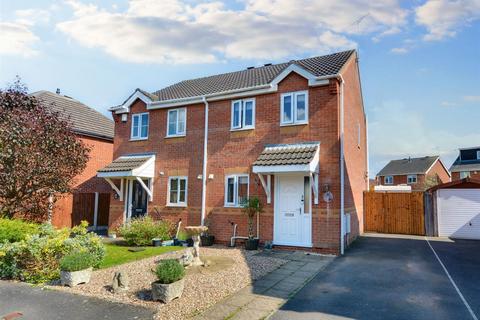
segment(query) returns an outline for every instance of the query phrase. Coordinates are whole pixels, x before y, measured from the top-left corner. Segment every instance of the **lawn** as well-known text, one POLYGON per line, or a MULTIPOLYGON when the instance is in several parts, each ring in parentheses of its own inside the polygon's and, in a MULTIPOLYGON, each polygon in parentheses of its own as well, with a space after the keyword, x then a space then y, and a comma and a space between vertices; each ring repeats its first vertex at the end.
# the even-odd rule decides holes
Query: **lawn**
POLYGON ((142 259, 158 255, 165 253, 182 249, 182 247, 175 246, 155 247, 145 247, 144 246, 145 250, 136 252, 132 252, 127 249, 132 247, 121 245, 105 243, 106 250, 106 254, 104 259, 99 267, 101 269, 125 263, 142 259))

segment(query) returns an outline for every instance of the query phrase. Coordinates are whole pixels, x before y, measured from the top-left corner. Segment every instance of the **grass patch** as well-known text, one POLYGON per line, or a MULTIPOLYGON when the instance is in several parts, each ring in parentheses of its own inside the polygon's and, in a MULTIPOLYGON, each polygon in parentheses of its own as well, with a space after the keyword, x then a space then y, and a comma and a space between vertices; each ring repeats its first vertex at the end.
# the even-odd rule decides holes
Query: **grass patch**
POLYGON ((145 247, 145 250, 136 252, 128 251, 132 247, 114 244, 105 244, 106 252, 105 257, 98 268, 101 269, 110 267, 154 256, 182 249, 182 247, 175 246, 155 247, 145 247))

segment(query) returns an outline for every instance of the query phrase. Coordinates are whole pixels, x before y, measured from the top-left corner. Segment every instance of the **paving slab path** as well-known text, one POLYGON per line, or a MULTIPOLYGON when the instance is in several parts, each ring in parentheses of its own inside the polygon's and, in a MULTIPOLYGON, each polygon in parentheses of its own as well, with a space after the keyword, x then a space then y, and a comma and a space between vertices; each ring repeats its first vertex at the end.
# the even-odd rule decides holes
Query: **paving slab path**
POLYGON ((279 268, 254 282, 253 284, 242 289, 216 304, 201 314, 195 317, 196 320, 251 320, 264 319, 276 311, 291 297, 298 291, 319 272, 327 266, 334 258, 333 256, 326 256, 318 255, 297 251, 279 251, 274 250, 260 252, 258 255, 273 257, 287 260, 287 262, 279 268))

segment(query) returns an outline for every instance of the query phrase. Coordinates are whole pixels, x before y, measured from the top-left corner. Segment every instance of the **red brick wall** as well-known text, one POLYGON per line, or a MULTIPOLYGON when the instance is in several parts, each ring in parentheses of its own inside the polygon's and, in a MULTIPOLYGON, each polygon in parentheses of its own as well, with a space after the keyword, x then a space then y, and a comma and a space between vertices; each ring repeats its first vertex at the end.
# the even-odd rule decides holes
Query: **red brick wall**
POLYGON ((432 177, 437 177, 439 184, 442 183, 446 183, 451 181, 451 178, 448 171, 447 170, 440 162, 441 161, 437 161, 427 174, 427 176, 432 177))
MULTIPOLYGON (((97 170, 107 165, 112 161, 113 147, 113 142, 101 139, 84 136, 77 136, 83 143, 91 148, 91 150, 89 154, 90 158, 84 171, 74 179, 73 192, 90 193, 96 192, 105 193, 111 193, 111 188, 103 179, 95 177, 97 170)), ((52 224, 58 227, 72 227, 72 212, 73 196, 70 194, 66 194, 58 197, 58 199, 55 204, 52 216, 52 224)))
MULTIPOLYGON (((473 180, 474 179, 480 180, 480 171, 470 171, 470 176, 473 180)), ((460 172, 452 172, 452 181, 459 180, 460 180, 460 172)))
POLYGON ((351 232, 348 238, 348 242, 353 241, 359 234, 363 233, 363 191, 368 190, 367 155, 366 126, 366 120, 364 112, 361 91, 360 79, 358 71, 358 64, 356 59, 351 59, 345 66, 342 73, 345 82, 344 109, 345 118, 344 123, 344 146, 345 168, 345 213, 350 213, 351 217, 351 232))
MULTIPOLYGON (((214 180, 207 180, 207 212, 210 224, 210 229, 218 241, 226 243, 232 235, 232 222, 238 223, 238 235, 246 235, 247 231, 246 218, 241 209, 224 207, 224 185, 225 175, 236 173, 250 173, 250 195, 258 195, 265 205, 265 210, 260 219, 260 237, 262 241, 273 239, 273 212, 274 200, 273 193, 275 181, 272 176, 272 204, 266 204, 266 197, 258 177, 251 173, 251 165, 267 143, 291 143, 313 141, 320 141, 320 171, 319 182, 320 188, 328 184, 335 197, 328 210, 320 195, 320 204, 312 207, 312 236, 315 249, 324 252, 338 253, 340 228, 339 221, 340 198, 339 159, 339 139, 338 80, 331 80, 328 86, 308 87, 307 80, 297 74, 292 73, 280 83, 278 92, 256 96, 255 130, 230 132, 231 100, 209 102, 209 130, 207 175, 214 174, 214 180), (280 94, 299 90, 309 90, 309 125, 280 127, 280 94)), ((149 110, 149 139, 142 141, 129 141, 132 114, 147 111, 143 102, 138 100, 131 107, 128 122, 122 123, 119 115, 114 115, 115 127, 114 158, 126 154, 148 152, 156 153, 153 203, 149 202, 148 213, 157 218, 166 218, 176 221, 181 218, 184 225, 200 223, 200 217, 202 181, 196 177, 201 174, 203 161, 204 104, 187 106, 186 138, 166 138, 167 109, 149 110), (188 208, 169 208, 165 206, 166 202, 168 177, 175 175, 188 176, 188 208), (158 172, 164 172, 163 176, 158 172)), ((362 143, 360 151, 348 152, 347 166, 350 171, 349 192, 356 201, 349 201, 349 206, 355 208, 352 212, 359 214, 351 221, 355 236, 359 232, 358 221, 361 221, 361 192, 365 186, 359 186, 366 169, 365 154, 365 130, 363 113, 357 111, 360 94, 349 96, 350 109, 346 108, 346 112, 353 112, 352 119, 359 115, 362 127, 362 143), (361 164, 354 164, 356 154, 360 154, 361 164), (360 168, 361 173, 353 172, 360 168)), ((123 215, 123 203, 112 198, 109 225, 114 227, 122 223, 123 215)), ((346 90, 359 90, 358 81, 355 87, 356 69, 347 73, 352 79, 352 87, 346 90)), ((353 120, 349 120, 346 128, 350 126, 353 120)))

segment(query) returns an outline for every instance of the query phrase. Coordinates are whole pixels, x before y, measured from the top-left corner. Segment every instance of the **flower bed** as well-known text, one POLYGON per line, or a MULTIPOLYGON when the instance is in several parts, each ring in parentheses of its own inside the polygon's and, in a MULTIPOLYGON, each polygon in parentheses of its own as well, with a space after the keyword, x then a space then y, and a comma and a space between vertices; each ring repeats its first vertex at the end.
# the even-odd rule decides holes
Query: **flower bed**
POLYGON ((151 301, 151 283, 157 279, 156 275, 152 272, 159 260, 179 258, 183 251, 167 253, 160 256, 148 258, 105 269, 94 271, 89 284, 71 288, 64 288, 57 286, 50 286, 52 288, 89 296, 99 297, 108 300, 152 308, 157 311, 156 319, 183 319, 191 316, 206 309, 227 296, 249 284, 254 280, 274 270, 286 261, 276 258, 256 256, 254 252, 248 252, 242 249, 230 249, 223 247, 215 246, 200 249, 202 256, 213 261, 219 261, 219 267, 213 267, 188 269, 185 278, 185 287, 181 298, 174 300, 167 304, 151 301), (124 272, 129 277, 129 287, 126 291, 114 294, 109 290, 113 276, 116 271, 124 272))

